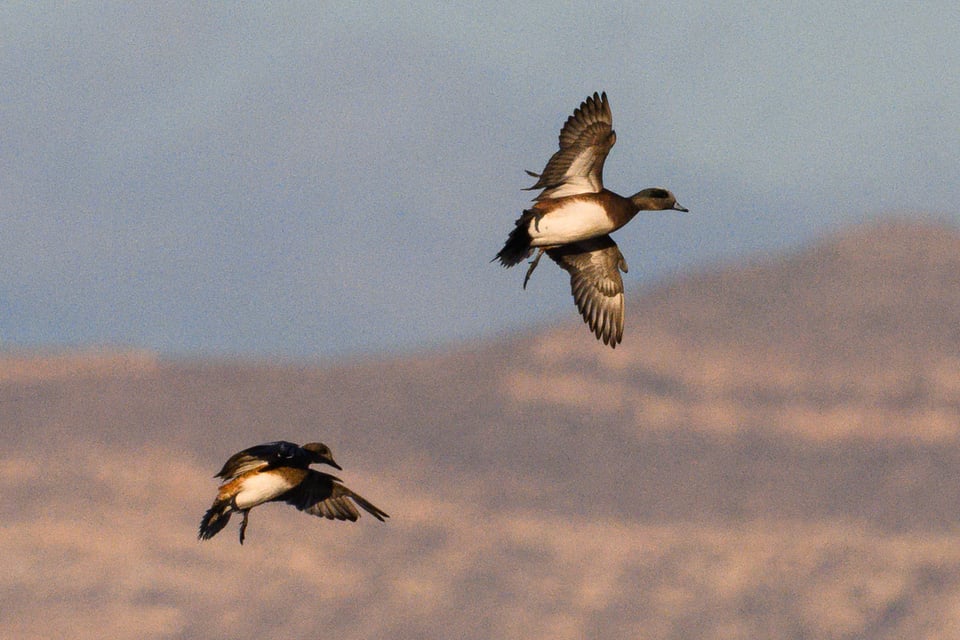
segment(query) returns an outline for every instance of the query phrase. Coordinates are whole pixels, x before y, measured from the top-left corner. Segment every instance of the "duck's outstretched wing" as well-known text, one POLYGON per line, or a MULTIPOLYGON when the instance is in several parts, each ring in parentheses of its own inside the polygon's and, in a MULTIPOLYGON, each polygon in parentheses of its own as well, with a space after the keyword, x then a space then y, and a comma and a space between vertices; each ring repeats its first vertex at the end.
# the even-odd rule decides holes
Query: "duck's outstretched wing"
POLYGON ((384 521, 388 514, 337 481, 336 477, 320 472, 310 470, 306 478, 296 487, 282 497, 285 502, 308 514, 331 519, 355 521, 361 516, 356 506, 357 504, 380 521, 384 521))
POLYGON ((603 190, 602 173, 605 160, 616 139, 612 126, 612 115, 605 92, 587 98, 566 121, 559 135, 559 150, 551 157, 541 174, 526 172, 539 180, 527 190, 543 190, 534 200, 541 200, 563 197, 583 193, 595 193, 603 190))
POLYGON ((600 340, 613 348, 622 340, 624 321, 624 289, 620 271, 627 272, 627 264, 617 245, 608 234, 595 238, 546 250, 547 254, 562 268, 570 274, 571 290, 575 302, 585 322, 600 340))

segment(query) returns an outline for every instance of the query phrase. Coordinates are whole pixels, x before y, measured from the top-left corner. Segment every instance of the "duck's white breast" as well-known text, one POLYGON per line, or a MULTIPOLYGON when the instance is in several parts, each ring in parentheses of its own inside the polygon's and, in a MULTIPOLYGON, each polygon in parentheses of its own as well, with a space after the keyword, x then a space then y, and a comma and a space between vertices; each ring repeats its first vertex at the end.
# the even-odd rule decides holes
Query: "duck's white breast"
POLYGON ((614 231, 614 226, 604 208, 596 203, 573 200, 544 214, 539 220, 530 220, 529 231, 532 246, 545 246, 560 245, 596 237, 614 231))
POLYGON ((235 497, 235 503, 239 509, 246 509, 263 503, 281 495, 291 488, 290 482, 281 476, 270 473, 255 473, 245 478, 240 490, 235 497))

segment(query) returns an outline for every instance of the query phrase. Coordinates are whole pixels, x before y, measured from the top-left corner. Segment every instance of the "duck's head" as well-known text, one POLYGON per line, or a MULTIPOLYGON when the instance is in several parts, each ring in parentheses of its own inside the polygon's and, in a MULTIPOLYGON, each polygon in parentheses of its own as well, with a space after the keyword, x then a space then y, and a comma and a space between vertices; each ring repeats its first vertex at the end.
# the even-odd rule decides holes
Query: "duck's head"
POLYGON ((674 210, 682 212, 688 212, 688 210, 678 204, 676 198, 673 193, 666 189, 657 187, 658 188, 647 188, 631 196, 630 199, 639 210, 648 210, 652 211, 663 210, 674 210))
POLYGON ((307 443, 301 447, 310 454, 310 458, 313 463, 322 463, 327 464, 341 471, 342 467, 336 463, 328 446, 322 443, 307 443))

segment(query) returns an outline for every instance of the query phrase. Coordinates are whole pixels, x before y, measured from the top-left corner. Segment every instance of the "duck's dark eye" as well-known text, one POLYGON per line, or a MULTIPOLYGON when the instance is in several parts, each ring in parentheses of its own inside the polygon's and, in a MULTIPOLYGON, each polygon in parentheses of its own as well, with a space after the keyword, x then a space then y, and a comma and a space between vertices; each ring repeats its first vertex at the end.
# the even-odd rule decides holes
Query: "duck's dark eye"
POLYGON ((655 188, 651 190, 651 197, 658 199, 665 199, 669 197, 669 193, 668 190, 655 188))

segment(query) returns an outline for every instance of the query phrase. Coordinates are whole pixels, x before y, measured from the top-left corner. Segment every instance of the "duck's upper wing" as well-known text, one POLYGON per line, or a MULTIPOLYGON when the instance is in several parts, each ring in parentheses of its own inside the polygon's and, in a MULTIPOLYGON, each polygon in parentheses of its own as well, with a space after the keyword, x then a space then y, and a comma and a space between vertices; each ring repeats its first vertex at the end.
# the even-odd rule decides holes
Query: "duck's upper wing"
POLYGON ((285 494, 283 500, 300 510, 313 515, 330 519, 355 521, 361 516, 355 505, 358 505, 379 520, 384 521, 388 514, 357 494, 338 482, 338 478, 326 473, 310 470, 306 478, 296 487, 285 494))
POLYGON ((627 264, 617 245, 608 234, 594 238, 547 250, 547 254, 561 267, 570 274, 571 289, 576 305, 584 320, 599 339, 614 348, 622 339, 624 323, 624 289, 620 271, 627 272, 627 264))
POLYGON ((276 441, 250 447, 231 456, 215 476, 230 480, 250 471, 269 466, 280 466, 284 464, 291 466, 306 466, 306 464, 299 464, 298 461, 309 463, 306 459, 306 454, 301 447, 293 443, 285 441, 276 441))
POLYGON ((563 197, 583 193, 594 193, 603 190, 602 171, 606 157, 617 139, 612 127, 612 114, 605 92, 587 98, 566 121, 559 135, 559 150, 550 159, 541 174, 526 172, 539 179, 529 190, 543 189, 535 200, 563 197))

